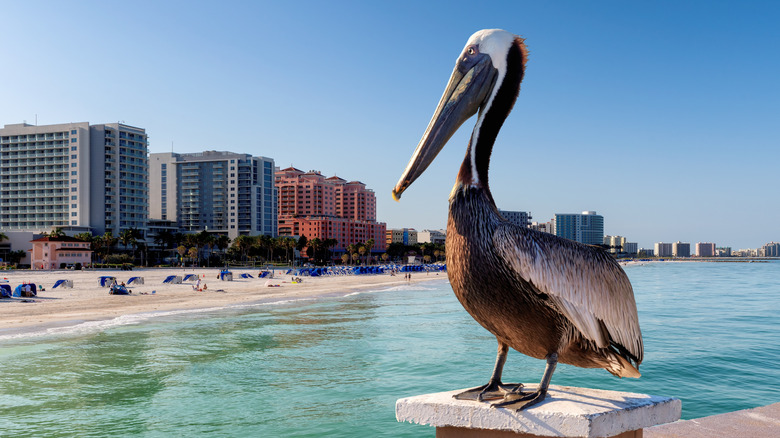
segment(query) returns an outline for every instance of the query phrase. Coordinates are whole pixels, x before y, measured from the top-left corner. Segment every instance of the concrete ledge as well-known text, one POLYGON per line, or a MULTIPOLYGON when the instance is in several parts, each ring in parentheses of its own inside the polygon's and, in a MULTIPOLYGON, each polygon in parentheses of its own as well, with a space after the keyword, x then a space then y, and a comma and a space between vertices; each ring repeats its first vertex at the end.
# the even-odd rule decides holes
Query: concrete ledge
MULTIPOLYGON (((464 390, 458 390, 399 399, 396 404, 396 420, 437 426, 437 436, 467 437, 512 436, 506 432, 536 436, 555 437, 594 437, 641 436, 641 429, 678 420, 681 414, 681 403, 679 399, 631 393, 551 385, 547 397, 543 402, 524 411, 518 412, 501 408, 493 408, 486 402, 455 400, 452 396, 464 390), (504 434, 495 434, 498 430, 504 434)), ((528 385, 526 389, 533 390, 536 386, 528 385)))
POLYGON ((708 438, 712 437, 733 438, 773 438, 780 437, 780 402, 770 405, 689 420, 679 421, 646 429, 644 433, 644 438, 708 438))

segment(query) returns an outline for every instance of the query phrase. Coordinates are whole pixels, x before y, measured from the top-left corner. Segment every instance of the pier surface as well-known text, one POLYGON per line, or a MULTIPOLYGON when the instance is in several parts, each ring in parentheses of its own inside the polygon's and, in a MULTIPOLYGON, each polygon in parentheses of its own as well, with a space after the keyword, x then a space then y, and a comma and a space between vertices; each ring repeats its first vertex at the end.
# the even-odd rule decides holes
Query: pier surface
POLYGON ((780 437, 780 402, 770 405, 700 418, 688 420, 679 421, 650 428, 644 431, 644 438, 709 438, 713 437, 730 438, 773 438, 780 437))
POLYGON ((491 407, 489 403, 454 399, 453 395, 463 391, 461 390, 421 395, 398 400, 396 404, 397 420, 429 425, 437 427, 437 437, 516 437, 521 436, 568 437, 642 437, 642 429, 679 420, 681 412, 681 403, 679 399, 641 394, 551 385, 547 397, 543 402, 523 411, 491 407))

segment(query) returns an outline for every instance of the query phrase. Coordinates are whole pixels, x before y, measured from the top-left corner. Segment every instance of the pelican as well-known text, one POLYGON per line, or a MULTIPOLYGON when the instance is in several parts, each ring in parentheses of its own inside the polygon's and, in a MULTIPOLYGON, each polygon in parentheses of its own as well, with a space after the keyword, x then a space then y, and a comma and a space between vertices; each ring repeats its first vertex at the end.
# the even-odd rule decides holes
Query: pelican
POLYGON ((458 128, 474 114, 478 116, 450 197, 446 239, 448 275, 454 293, 469 314, 498 339, 498 351, 493 372, 487 384, 455 395, 458 399, 494 401, 493 406, 522 410, 542 401, 546 396, 552 375, 558 362, 586 368, 602 368, 619 377, 640 377, 638 368, 643 356, 643 345, 632 287, 620 265, 602 249, 511 224, 500 215, 488 185, 489 159, 498 133, 516 101, 524 74, 527 52, 523 39, 504 30, 492 29, 479 31, 472 35, 458 58, 448 84, 428 126, 393 192, 396 200, 426 169, 458 128), (535 391, 523 390, 523 384, 502 384, 502 373, 509 347, 531 357, 546 360, 546 369, 535 391))

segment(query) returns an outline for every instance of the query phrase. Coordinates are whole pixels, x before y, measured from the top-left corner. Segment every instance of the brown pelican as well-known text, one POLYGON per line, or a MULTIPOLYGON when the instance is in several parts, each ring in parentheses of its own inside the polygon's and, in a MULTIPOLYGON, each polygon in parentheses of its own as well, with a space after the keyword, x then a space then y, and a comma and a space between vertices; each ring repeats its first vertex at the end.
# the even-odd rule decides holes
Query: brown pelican
POLYGON ((450 198, 446 240, 448 275, 455 294, 469 314, 498 339, 498 352, 493 373, 487 384, 456 395, 458 399, 503 400, 493 405, 521 410, 544 399, 556 364, 560 362, 587 368, 602 368, 619 377, 639 377, 638 367, 642 360, 643 345, 632 287, 620 265, 601 249, 508 223, 499 213, 488 186, 488 171, 490 155, 499 130, 515 103, 524 74, 527 52, 523 39, 504 30, 482 30, 472 35, 458 58, 452 75, 435 112, 406 169, 393 191, 396 200, 424 171, 462 123, 478 112, 478 116, 450 198), (546 359, 546 369, 536 391, 522 391, 522 384, 502 384, 501 377, 509 346, 533 358, 546 359))

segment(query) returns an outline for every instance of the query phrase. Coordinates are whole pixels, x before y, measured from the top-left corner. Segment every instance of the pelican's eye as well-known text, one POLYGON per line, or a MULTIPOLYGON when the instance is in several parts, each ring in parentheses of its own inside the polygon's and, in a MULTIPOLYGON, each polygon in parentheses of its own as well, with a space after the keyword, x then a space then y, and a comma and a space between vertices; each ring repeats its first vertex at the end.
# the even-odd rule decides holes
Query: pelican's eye
POLYGON ((474 47, 469 47, 467 50, 467 54, 469 55, 473 55, 477 52, 476 51, 474 47))

